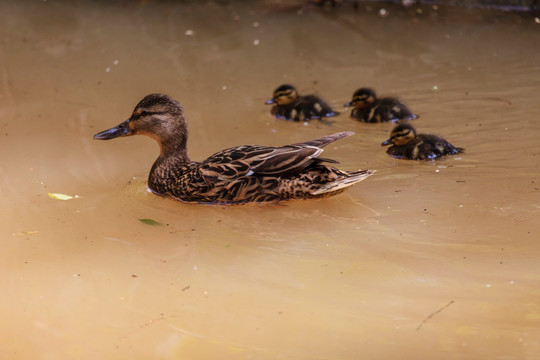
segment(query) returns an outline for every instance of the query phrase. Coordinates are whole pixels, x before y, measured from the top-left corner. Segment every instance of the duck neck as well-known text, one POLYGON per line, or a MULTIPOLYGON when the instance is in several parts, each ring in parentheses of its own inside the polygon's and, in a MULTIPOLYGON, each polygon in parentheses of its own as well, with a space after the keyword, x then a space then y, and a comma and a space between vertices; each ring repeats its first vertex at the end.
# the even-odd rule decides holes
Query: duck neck
POLYGON ((187 142, 184 138, 179 141, 175 139, 166 139, 158 142, 160 146, 160 154, 158 159, 168 159, 173 158, 181 162, 189 163, 190 161, 189 157, 188 157, 186 144, 187 142))
POLYGON ((174 183, 173 179, 178 179, 186 170, 191 162, 187 153, 185 144, 169 143, 165 141, 160 143, 160 154, 154 163, 150 172, 148 180, 148 185, 151 190, 159 194, 163 194, 169 192, 169 186, 174 183))

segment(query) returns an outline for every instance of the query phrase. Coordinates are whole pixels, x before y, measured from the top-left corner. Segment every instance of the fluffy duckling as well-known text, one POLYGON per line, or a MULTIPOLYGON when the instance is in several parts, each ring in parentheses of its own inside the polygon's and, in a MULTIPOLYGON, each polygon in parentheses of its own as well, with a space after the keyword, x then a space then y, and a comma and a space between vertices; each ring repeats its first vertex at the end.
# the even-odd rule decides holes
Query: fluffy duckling
POLYGON ((371 170, 360 170, 348 172, 326 165, 337 161, 320 157, 324 146, 354 133, 342 132, 310 141, 278 147, 247 145, 229 148, 218 152, 201 162, 191 161, 187 153, 187 124, 181 104, 166 95, 152 94, 143 98, 135 107, 129 119, 114 127, 94 135, 94 139, 104 140, 133 135, 146 135, 156 140, 160 146, 160 154, 151 169, 148 180, 148 186, 155 194, 171 197, 188 202, 219 204, 234 204, 252 202, 274 202, 290 199, 320 198, 338 194, 348 187, 363 180, 375 172, 371 170))
POLYGON ((293 86, 288 84, 284 84, 275 89, 272 99, 266 101, 266 104, 275 104, 271 110, 272 115, 278 118, 293 121, 309 121, 315 119, 319 119, 320 120, 325 117, 331 117, 339 115, 339 113, 335 111, 325 102, 315 95, 311 95, 299 96, 297 89, 293 86))
POLYGON ((441 156, 457 154, 465 149, 455 147, 444 139, 435 135, 417 134, 413 126, 409 124, 400 124, 394 128, 391 132, 390 138, 383 142, 381 146, 393 145, 388 148, 387 153, 393 157, 403 159, 417 160, 434 159, 441 156))
POLYGON ((416 119, 418 116, 410 112, 408 108, 397 99, 388 97, 378 98, 374 90, 369 88, 359 88, 353 95, 352 100, 344 105, 346 107, 354 106, 351 112, 351 118, 360 121, 371 123, 416 119))

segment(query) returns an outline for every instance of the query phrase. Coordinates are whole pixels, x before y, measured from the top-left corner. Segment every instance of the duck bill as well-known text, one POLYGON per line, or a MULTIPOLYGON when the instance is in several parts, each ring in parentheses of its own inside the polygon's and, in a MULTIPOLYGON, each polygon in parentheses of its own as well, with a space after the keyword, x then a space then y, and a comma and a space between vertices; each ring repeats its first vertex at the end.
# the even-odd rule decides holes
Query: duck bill
POLYGON ((349 107, 353 106, 353 102, 351 101, 351 102, 346 103, 345 102, 344 107, 349 107))
POLYGON ((390 138, 381 143, 381 146, 386 146, 392 144, 392 139, 390 138))
POLYGON ((133 131, 131 129, 129 125, 129 120, 127 120, 114 127, 107 130, 105 130, 94 135, 93 139, 103 140, 107 140, 119 137, 133 135, 133 131))
POLYGON ((269 99, 271 100, 268 100, 264 103, 268 105, 276 103, 275 102, 275 100, 273 99, 269 99))

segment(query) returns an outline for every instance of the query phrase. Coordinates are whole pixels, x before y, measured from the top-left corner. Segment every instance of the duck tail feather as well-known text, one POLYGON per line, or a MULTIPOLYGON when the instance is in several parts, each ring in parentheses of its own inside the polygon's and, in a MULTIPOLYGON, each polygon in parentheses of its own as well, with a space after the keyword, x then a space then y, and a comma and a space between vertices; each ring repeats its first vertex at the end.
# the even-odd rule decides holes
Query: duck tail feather
POLYGON ((330 183, 324 185, 311 194, 315 195, 325 194, 324 193, 337 191, 351 186, 363 180, 372 175, 377 171, 374 170, 367 169, 365 170, 359 170, 352 172, 340 179, 330 183))

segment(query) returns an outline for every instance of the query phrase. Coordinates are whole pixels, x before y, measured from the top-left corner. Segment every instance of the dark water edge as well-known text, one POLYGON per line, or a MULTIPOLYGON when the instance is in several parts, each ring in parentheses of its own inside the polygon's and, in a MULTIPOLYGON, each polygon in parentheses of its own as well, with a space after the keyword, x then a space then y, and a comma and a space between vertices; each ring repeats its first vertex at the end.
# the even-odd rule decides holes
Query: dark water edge
POLYGON ((540 8, 540 0, 449 0, 366 0, 311 0, 307 2, 319 4, 323 6, 350 5, 357 7, 361 5, 372 3, 387 3, 400 4, 406 7, 417 5, 428 5, 453 6, 471 8, 477 8, 496 9, 504 11, 537 12, 540 8))

